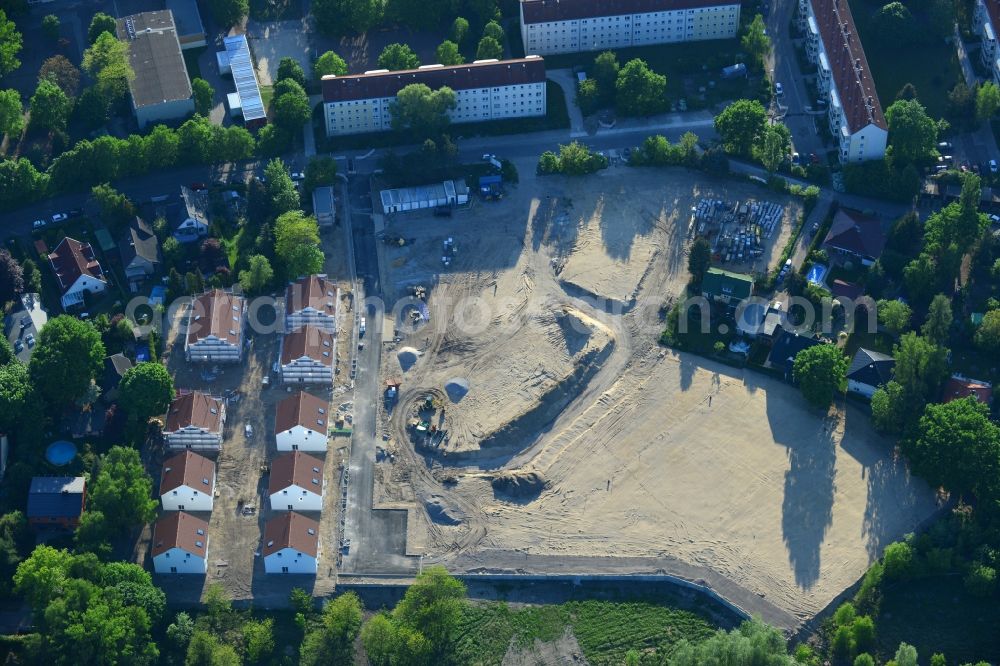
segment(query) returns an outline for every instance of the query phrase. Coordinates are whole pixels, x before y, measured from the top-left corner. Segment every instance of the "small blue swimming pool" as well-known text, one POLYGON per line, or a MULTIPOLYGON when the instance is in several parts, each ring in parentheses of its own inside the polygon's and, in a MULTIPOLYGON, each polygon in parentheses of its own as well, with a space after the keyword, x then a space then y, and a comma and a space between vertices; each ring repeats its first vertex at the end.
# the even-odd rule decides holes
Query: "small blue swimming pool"
POLYGON ((52 443, 47 447, 45 456, 48 462, 56 466, 62 466, 68 464, 77 455, 77 447, 71 441, 61 440, 52 443))
POLYGON ((808 282, 813 284, 822 285, 828 271, 828 267, 825 265, 817 264, 813 264, 810 268, 806 276, 808 282))

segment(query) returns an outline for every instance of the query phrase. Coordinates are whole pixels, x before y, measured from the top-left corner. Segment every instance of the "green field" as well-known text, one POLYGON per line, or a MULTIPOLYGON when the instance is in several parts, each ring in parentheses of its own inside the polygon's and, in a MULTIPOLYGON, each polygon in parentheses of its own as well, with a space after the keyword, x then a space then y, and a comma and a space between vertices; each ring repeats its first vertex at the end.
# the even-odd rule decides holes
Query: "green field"
POLYGON ((918 97, 931 117, 937 119, 945 114, 947 103, 947 93, 963 78, 956 50, 952 45, 942 41, 908 45, 899 48, 882 46, 877 38, 869 32, 871 14, 880 7, 861 0, 848 0, 863 44, 883 109, 892 104, 897 94, 908 82, 916 88, 918 97))
POLYGON ((717 629, 709 621, 694 613, 655 603, 587 600, 569 602, 559 605, 530 606, 515 609, 502 602, 470 604, 466 608, 454 656, 457 663, 476 665, 500 664, 511 645, 517 648, 531 647, 535 641, 550 642, 557 640, 569 629, 575 636, 588 662, 593 665, 622 664, 628 649, 637 649, 643 656, 643 663, 660 663, 682 639, 698 642, 711 636, 717 629))
POLYGON ((901 640, 913 645, 918 649, 923 664, 935 652, 944 653, 951 664, 975 662, 982 659, 995 660, 1000 651, 1000 606, 994 598, 976 598, 965 593, 960 576, 942 576, 897 584, 883 589, 879 615, 876 621, 879 649, 883 656, 893 654, 901 640))

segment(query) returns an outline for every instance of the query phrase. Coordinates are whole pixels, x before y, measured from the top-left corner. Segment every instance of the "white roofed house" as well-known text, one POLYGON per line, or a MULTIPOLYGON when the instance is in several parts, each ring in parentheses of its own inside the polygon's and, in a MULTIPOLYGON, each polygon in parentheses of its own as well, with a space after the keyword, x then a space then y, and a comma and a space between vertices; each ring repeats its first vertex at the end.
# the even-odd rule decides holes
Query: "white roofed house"
POLYGON ((200 392, 194 391, 179 396, 171 403, 166 418, 163 434, 168 448, 174 450, 190 449, 197 451, 216 452, 220 450, 226 415, 225 402, 200 392))
POLYGON ((160 491, 161 503, 164 511, 200 511, 209 512, 213 509, 216 474, 214 462, 205 457, 188 450, 171 457, 165 461, 161 474, 160 491))
POLYGON ((295 451, 277 456, 271 463, 268 491, 272 511, 322 511, 324 485, 323 472, 323 461, 299 451, 295 451))
POLYGON ((155 572, 159 574, 205 574, 207 570, 207 561, 209 542, 208 523, 185 512, 178 511, 165 514, 154 525, 151 553, 155 572))
POLYGON ((319 552, 319 523, 293 511, 287 511, 268 521, 265 528, 263 553, 265 572, 269 574, 283 573, 316 575, 319 552))
POLYGON ((287 384, 315 384, 332 385, 333 380, 336 342, 334 335, 318 327, 308 325, 286 334, 281 342, 280 361, 280 368, 283 382, 287 384))
POLYGON ((185 347, 187 361, 208 363, 231 362, 237 363, 242 361, 246 304, 244 297, 216 288, 192 299, 188 320, 185 347))
POLYGON ((276 446, 278 451, 288 451, 299 450, 317 452, 325 452, 327 448, 327 436, 329 424, 329 405, 327 400, 316 397, 308 393, 300 391, 279 402, 276 408, 275 427, 276 446))
POLYGON ((324 275, 313 275, 304 277, 288 285, 285 296, 286 322, 286 330, 291 331, 309 324, 331 333, 336 333, 336 324, 338 289, 336 283, 330 280, 324 275))
POLYGON ((49 263, 56 276, 61 292, 61 304, 64 309, 83 306, 87 295, 103 293, 108 288, 108 281, 90 243, 84 243, 66 236, 48 256, 49 263))

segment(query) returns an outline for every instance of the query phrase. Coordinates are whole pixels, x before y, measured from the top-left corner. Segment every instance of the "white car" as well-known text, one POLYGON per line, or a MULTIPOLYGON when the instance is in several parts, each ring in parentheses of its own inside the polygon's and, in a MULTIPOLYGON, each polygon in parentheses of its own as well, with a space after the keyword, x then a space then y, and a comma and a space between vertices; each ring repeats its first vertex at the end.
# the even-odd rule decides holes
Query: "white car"
POLYGON ((991 159, 990 161, 989 159, 989 164, 990 172, 993 173, 997 173, 998 171, 998 165, 996 160, 995 159, 991 159))
POLYGON ((779 96, 783 95, 783 86, 780 82, 776 82, 775 85, 775 93, 778 97, 779 96))
POLYGON ((32 226, 33 230, 37 230, 45 227, 47 223, 44 219, 39 219, 32 222, 32 226))
POLYGON ((245 436, 248 440, 249 439, 253 437, 253 429, 252 425, 248 424, 245 424, 245 436))
POLYGON ((299 181, 304 180, 305 177, 303 172, 291 172, 290 176, 293 181, 299 181))
POLYGON ((52 215, 52 223, 56 223, 64 221, 68 219, 68 215, 65 213, 57 213, 52 215))
POLYGON ((488 154, 483 154, 482 159, 483 161, 488 162, 493 159, 495 159, 495 156, 487 153, 488 154))

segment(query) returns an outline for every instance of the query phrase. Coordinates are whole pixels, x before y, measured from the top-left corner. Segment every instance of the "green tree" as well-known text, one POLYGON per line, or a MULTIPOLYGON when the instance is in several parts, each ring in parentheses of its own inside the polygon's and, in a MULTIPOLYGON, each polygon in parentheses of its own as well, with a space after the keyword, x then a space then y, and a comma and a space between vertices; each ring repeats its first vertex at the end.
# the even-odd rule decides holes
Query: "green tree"
POLYGON ((88 489, 88 505, 91 510, 102 512, 110 523, 120 529, 127 528, 150 522, 155 518, 158 502, 152 498, 153 481, 146 472, 137 450, 114 445, 101 459, 98 473, 88 489))
POLYGON ((318 28, 322 33, 334 36, 364 33, 381 19, 383 4, 380 0, 315 0, 310 6, 318 28))
POLYGON ((948 342, 950 329, 953 322, 953 316, 950 299, 944 294, 938 294, 931 301, 925 321, 921 329, 922 335, 931 342, 938 345, 943 345, 948 342))
POLYGON ((433 566, 423 570, 393 611, 393 620, 397 623, 417 631, 428 640, 438 655, 445 654, 449 648, 459 624, 465 599, 466 590, 464 584, 448 574, 444 567, 433 566))
POLYGON ((691 275, 691 282, 695 285, 700 285, 705 274, 710 266, 711 260, 711 246, 706 238, 699 236, 692 244, 688 258, 688 269, 691 275))
POLYGON ((899 48, 913 39, 915 28, 915 21, 909 9, 902 2, 895 1, 885 5, 873 16, 872 27, 877 34, 880 41, 894 48, 899 48))
POLYGON ((586 175, 607 167, 607 158, 595 153, 587 146, 576 141, 560 146, 558 161, 559 170, 568 175, 586 175))
POLYGON ((650 115, 663 111, 666 107, 666 80, 664 76, 650 70, 645 61, 638 59, 632 59, 619 72, 615 85, 617 110, 623 115, 630 116, 650 115))
POLYGON ((116 22, 114 18, 102 12, 97 12, 92 18, 88 30, 88 43, 92 45, 96 42, 98 38, 102 33, 107 32, 114 36, 116 32, 116 22))
POLYGON ((142 362, 127 370, 120 383, 120 403, 127 413, 140 424, 144 424, 153 416, 165 414, 174 396, 174 388, 173 381, 165 366, 158 363, 142 362))
POLYGON ((274 652, 275 642, 273 631, 274 620, 270 617, 262 620, 249 619, 244 624, 242 630, 245 647, 247 664, 258 664, 264 662, 274 652))
POLYGON ((714 120, 715 130, 720 136, 727 152, 742 156, 750 156, 753 147, 764 130, 767 116, 764 107, 756 100, 741 99, 727 106, 714 120))
POLYGON ((66 315, 60 315, 48 321, 40 333, 29 367, 32 385, 51 406, 61 406, 77 399, 85 393, 95 375, 103 366, 103 360, 106 354, 100 335, 89 322, 66 315))
POLYGON ((23 47, 23 38, 13 21, 8 19, 5 12, 0 8, 0 79, 19 67, 21 63, 17 56, 23 47))
POLYGON ((789 129, 783 124, 779 123, 767 124, 753 147, 753 153, 769 173, 774 173, 789 156, 791 145, 791 137, 789 129))
POLYGON ((612 51, 604 51, 595 57, 594 64, 591 70, 591 78, 596 82, 597 90, 601 97, 601 104, 608 104, 613 101, 620 70, 620 66, 616 54, 612 51))
MULTIPOLYGON (((396 630, 389 616, 384 613, 378 613, 369 619, 364 625, 361 631, 361 640, 370 663, 374 666, 389 666, 392 661, 396 647, 396 630)), ((307 649, 304 643, 302 651, 303 663, 307 665, 306 654, 312 654, 312 648, 307 649)))
POLYGON ((562 168, 558 155, 551 151, 545 151, 540 156, 538 166, 538 172, 542 174, 552 174, 561 172, 562 168))
POLYGON ((240 24, 247 15, 249 11, 249 0, 209 0, 209 9, 215 22, 224 28, 228 28, 235 25, 240 24))
POLYGON ((124 99, 128 89, 128 82, 135 77, 128 59, 128 48, 126 43, 120 41, 110 33, 102 32, 91 46, 84 52, 83 69, 96 80, 95 91, 107 108, 124 99))
POLYGON ((989 409, 972 396, 942 404, 929 404, 919 422, 916 436, 911 440, 904 440, 904 451, 908 454, 915 469, 932 483, 959 494, 973 493, 978 497, 986 497, 997 490, 997 479, 1000 472, 1000 428, 989 420, 989 409))
POLYGON ((320 242, 318 227, 315 218, 305 215, 300 211, 290 211, 278 216, 275 225, 275 253, 285 266, 285 275, 290 278, 322 272, 323 256, 319 246, 320 242))
POLYGON ((911 332, 903 335, 894 349, 895 364, 894 371, 894 380, 902 386, 904 403, 899 413, 915 415, 919 414, 927 402, 936 398, 941 385, 947 375, 947 350, 934 344, 928 340, 911 332))
POLYGON ((912 309, 904 302, 897 299, 887 300, 883 299, 876 302, 877 310, 877 317, 880 324, 893 336, 897 337, 906 331, 909 327, 912 316, 912 309))
POLYGON ((407 85, 399 91, 390 107, 392 126, 398 131, 406 131, 418 139, 438 135, 449 124, 448 111, 456 107, 456 97, 454 91, 446 86, 433 90, 425 84, 420 83, 407 85))
POLYGON ((317 156, 311 158, 305 169, 304 175, 303 188, 306 193, 310 194, 315 188, 323 186, 333 186, 338 172, 337 162, 332 156, 317 156))
POLYGON ((439 45, 436 50, 436 58, 438 63, 447 66, 458 65, 463 64, 464 60, 456 43, 449 40, 446 40, 439 45))
POLYGON ((61 26, 59 17, 53 14, 49 14, 42 18, 42 29, 43 33, 48 40, 52 42, 58 41, 60 34, 60 30, 61 26))
POLYGON ((12 362, 0 367, 0 432, 10 432, 19 423, 24 416, 23 411, 26 407, 31 390, 31 384, 26 366, 18 362, 12 362))
POLYGON ((201 630, 195 630, 189 642, 185 662, 186 666, 241 666, 241 659, 233 646, 225 644, 218 638, 209 632, 201 630))
POLYGON ((5 305, 24 291, 24 284, 23 269, 14 257, 5 249, 0 249, 0 305, 5 305))
POLYGON ((729 632, 721 631, 704 641, 694 644, 685 639, 679 642, 669 661, 671 666, 703 666, 707 664, 727 664, 781 666, 792 666, 793 662, 787 655, 787 646, 784 638, 780 631, 756 619, 743 622, 740 627, 729 632))
POLYGON ((321 80, 323 76, 331 75, 336 76, 341 76, 346 75, 348 71, 346 62, 334 51, 327 51, 318 58, 313 67, 314 77, 317 81, 321 80))
POLYGON ((36 199, 45 194, 48 187, 49 179, 48 174, 39 172, 28 159, 23 157, 16 159, 5 159, 0 162, 0 203, 12 207, 16 204, 24 203, 36 199))
POLYGON ((975 345, 985 352, 996 355, 1000 353, 1000 309, 987 311, 975 334, 975 345))
POLYGON ((898 647, 894 660, 897 666, 918 666, 918 652, 914 647, 903 642, 898 647))
POLYGON ((928 116, 924 107, 916 100, 897 100, 884 111, 889 131, 889 140, 892 150, 892 156, 904 162, 919 162, 925 160, 936 149, 938 125, 928 116))
POLYGON ((991 597, 997 589, 997 577, 996 570, 992 567, 981 564, 974 564, 969 570, 964 579, 964 584, 966 591, 973 596, 984 598, 991 597))
POLYGON ((241 286, 245 292, 251 295, 256 295, 265 292, 271 283, 273 276, 273 270, 267 258, 261 255, 251 255, 248 260, 248 268, 239 272, 239 281, 241 286))
POLYGON ((271 214, 275 216, 297 209, 300 205, 298 193, 287 168, 281 159, 277 158, 269 161, 264 171, 267 182, 267 193, 270 200, 271 214))
POLYGON ((101 511, 86 510, 81 515, 79 524, 74 534, 74 542, 77 552, 84 553, 91 553, 104 560, 109 559, 112 552, 110 541, 115 537, 115 531, 101 511))
POLYGON ((22 264, 22 273, 25 293, 33 293, 40 294, 41 290, 41 274, 35 262, 27 257, 22 264))
POLYGON ((800 351, 795 357, 793 364, 793 377, 799 385, 804 398, 813 406, 819 408, 828 408, 837 394, 843 393, 847 389, 846 373, 849 363, 847 358, 835 345, 819 344, 800 351))
POLYGON ((505 38, 505 34, 501 25, 495 20, 491 20, 485 24, 482 35, 484 37, 488 37, 492 38, 502 45, 505 38))
POLYGON ((979 121, 988 121, 996 112, 1000 107, 1000 88, 993 82, 987 81, 980 86, 976 94, 976 116, 979 121))
POLYGON ((415 69, 420 66, 420 61, 418 57, 408 45, 397 43, 391 43, 385 47, 377 59, 377 63, 380 68, 396 71, 401 70, 415 69))
POLYGON ((48 79, 55 83, 70 97, 75 97, 79 89, 80 71, 65 56, 56 55, 44 60, 39 71, 39 79, 48 79))
POLYGON ((195 112, 208 118, 214 105, 214 98, 215 92, 211 85, 203 79, 196 77, 191 82, 195 106, 195 112))
POLYGON ((741 46, 751 57, 753 62, 756 67, 761 67, 764 60, 771 48, 771 39, 767 36, 762 14, 756 14, 741 38, 741 46))
POLYGON ((503 58, 503 48, 500 42, 494 38, 489 36, 485 36, 478 43, 476 55, 476 60, 499 59, 503 58))
POLYGON ((48 130, 61 131, 66 128, 73 103, 57 85, 46 79, 39 81, 35 92, 30 100, 31 118, 32 126, 48 130))
POLYGON ((465 41, 469 31, 469 22, 463 17, 460 16, 455 18, 452 24, 450 32, 450 37, 453 42, 460 45, 465 41))
POLYGON ((275 86, 275 96, 272 102, 272 108, 275 124, 291 131, 297 131, 307 122, 311 119, 312 113, 308 97, 304 89, 293 79, 284 79, 275 86))
POLYGON ((300 86, 305 87, 306 83, 306 79, 304 70, 300 63, 295 58, 289 57, 282 57, 279 62, 277 73, 277 82, 288 79, 296 81, 300 86))
POLYGON ((876 666, 876 663, 874 659, 870 654, 866 653, 858 654, 853 663, 854 666, 876 666))
POLYGON ((96 203, 100 213, 101 220, 114 228, 121 228, 136 216, 136 209, 128 198, 106 183, 102 183, 91 188, 91 198, 96 203))
POLYGON ((924 252, 906 265, 903 272, 906 289, 910 296, 916 301, 925 302, 937 289, 941 282, 936 260, 929 254, 924 252))
POLYGON ((362 609, 360 600, 354 592, 347 592, 336 597, 325 606, 318 626, 305 635, 300 651, 300 665, 305 666, 319 666, 325 664, 345 664, 353 662, 354 642, 358 635, 362 624, 362 609))
POLYGON ((879 387, 874 393, 871 399, 872 420, 876 430, 885 433, 897 433, 902 431, 906 424, 908 415, 905 409, 908 396, 900 383, 891 380, 883 387, 879 387))

